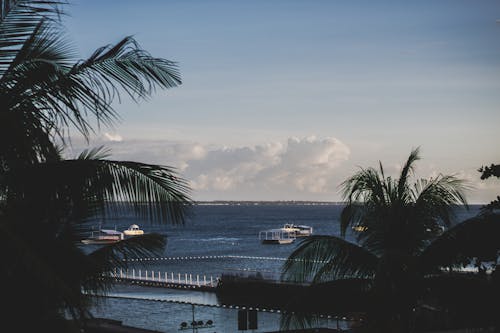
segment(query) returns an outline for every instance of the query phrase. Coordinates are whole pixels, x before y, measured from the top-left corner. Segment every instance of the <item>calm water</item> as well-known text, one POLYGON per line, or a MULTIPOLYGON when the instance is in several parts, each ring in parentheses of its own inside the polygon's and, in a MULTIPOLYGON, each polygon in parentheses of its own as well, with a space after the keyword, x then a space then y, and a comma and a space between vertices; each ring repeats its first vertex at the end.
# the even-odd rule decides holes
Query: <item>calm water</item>
MULTIPOLYGON (((191 257, 183 260, 173 259, 143 262, 137 269, 166 273, 214 276, 219 276, 223 273, 252 274, 259 272, 268 277, 278 276, 284 259, 297 247, 298 242, 288 245, 264 245, 259 242, 258 233, 262 230, 281 227, 285 223, 305 224, 314 227, 314 234, 339 235, 339 217, 342 206, 336 205, 267 205, 199 205, 194 207, 193 215, 184 226, 151 225, 138 220, 132 215, 126 215, 109 222, 105 227, 124 231, 130 224, 136 223, 147 232, 158 232, 167 235, 167 246, 163 256, 168 258, 191 257), (200 256, 222 256, 232 256, 228 258, 199 259, 200 256), (255 259, 247 257, 270 257, 275 259, 255 259)), ((201 332, 237 332, 237 310, 214 307, 218 302, 214 294, 210 293, 129 286, 118 286, 111 294, 112 298, 100 298, 100 306, 93 311, 95 315, 119 320, 128 325, 166 332, 178 332, 180 322, 192 320, 193 310, 191 304, 177 304, 172 301, 183 301, 198 304, 194 308, 195 319, 205 321, 209 319, 215 322, 215 328, 198 330, 201 332)), ((278 330, 280 317, 278 313, 259 312, 258 319, 259 329, 254 332, 278 330)), ((457 211, 457 221, 461 221, 477 213, 479 206, 473 206, 467 211, 461 209, 457 211)), ((335 328, 338 322, 331 320, 324 320, 321 325, 335 328)), ((353 240, 353 235, 347 235, 349 239, 353 240)), ((347 324, 340 322, 342 328, 347 324)))

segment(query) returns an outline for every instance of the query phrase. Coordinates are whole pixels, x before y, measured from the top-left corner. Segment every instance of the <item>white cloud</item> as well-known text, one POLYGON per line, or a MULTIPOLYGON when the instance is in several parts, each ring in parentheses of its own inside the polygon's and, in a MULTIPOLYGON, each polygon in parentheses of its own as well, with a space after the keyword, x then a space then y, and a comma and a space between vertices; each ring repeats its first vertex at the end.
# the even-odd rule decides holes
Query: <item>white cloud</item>
POLYGON ((322 200, 335 200, 336 189, 341 180, 337 171, 342 163, 349 159, 350 149, 339 140, 331 137, 321 138, 311 136, 303 138, 290 138, 284 142, 270 142, 258 145, 233 147, 208 145, 192 142, 176 142, 164 140, 130 140, 103 142, 104 138, 92 143, 92 145, 104 144, 111 149, 113 160, 129 160, 173 166, 191 183, 195 199, 262 199, 271 200, 310 199, 309 194, 318 195, 326 195, 322 200))
POLYGON ((334 170, 344 161, 348 159, 350 152, 348 147, 340 141, 334 138, 321 139, 314 137, 301 138, 289 138, 286 144, 280 143, 270 143, 252 147, 222 148, 209 150, 204 159, 188 162, 189 166, 185 171, 187 175, 192 177, 192 185, 195 190, 207 191, 211 190, 222 191, 236 190, 269 191, 280 189, 295 192, 324 193, 332 190, 337 186, 334 170))
MULTIPOLYGON (((176 167, 181 176, 190 182, 194 200, 330 200, 335 201, 340 200, 338 184, 359 170, 358 166, 366 167, 371 166, 378 168, 378 160, 371 155, 369 160, 358 152, 355 161, 351 157, 351 149, 338 139, 331 137, 322 138, 311 136, 301 138, 293 137, 281 142, 270 142, 258 145, 233 147, 209 145, 195 142, 159 140, 137 140, 105 141, 104 137, 93 142, 90 146, 98 146, 103 144, 111 149, 111 159, 137 161, 147 163, 166 165, 176 167)), ((500 194, 500 180, 496 179, 481 180, 476 168, 458 170, 452 167, 437 167, 435 161, 424 160, 417 162, 415 178, 431 178, 441 174, 454 174, 459 178, 467 180, 473 188, 465 194, 471 203, 487 203, 500 194)), ((398 176, 402 166, 401 161, 382 161, 387 176, 398 176)), ((74 146, 68 157, 75 156, 85 147, 84 142, 80 142, 81 148, 74 146)))

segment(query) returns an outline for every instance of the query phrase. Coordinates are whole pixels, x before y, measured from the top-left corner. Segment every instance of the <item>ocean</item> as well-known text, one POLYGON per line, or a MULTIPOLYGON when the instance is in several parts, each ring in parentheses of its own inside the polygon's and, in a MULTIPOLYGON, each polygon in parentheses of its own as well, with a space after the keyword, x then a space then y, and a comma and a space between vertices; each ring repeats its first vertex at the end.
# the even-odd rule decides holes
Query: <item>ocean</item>
MULTIPOLYGON (((137 224, 146 232, 156 232, 166 236, 167 245, 164 253, 160 260, 145 260, 132 264, 131 269, 167 274, 197 276, 201 279, 215 278, 223 274, 249 275, 258 273, 267 278, 278 278, 284 261, 301 242, 297 242, 287 245, 262 245, 258 238, 259 231, 282 227, 286 222, 311 226, 315 235, 340 235, 339 218, 343 205, 320 203, 245 203, 198 204, 193 207, 192 215, 183 226, 153 224, 139 220, 131 212, 110 220, 103 227, 116 229, 122 231, 132 224, 137 224)), ((125 325, 145 328, 162 332, 180 332, 181 322, 191 323, 193 316, 197 320, 212 320, 214 324, 211 328, 199 329, 199 332, 237 332, 238 309, 222 307, 214 293, 135 286, 118 285, 104 298, 98 298, 98 304, 92 311, 95 316, 119 320, 125 325)), ((280 324, 280 313, 261 310, 258 314, 258 329, 251 332, 263 332, 278 331, 280 324)), ((468 210, 457 208, 455 221, 459 222, 476 215, 481 206, 471 206, 468 210)), ((323 327, 345 328, 349 325, 349 321, 324 318, 319 325, 323 327)), ((354 233, 349 233, 346 238, 354 242, 354 233)))

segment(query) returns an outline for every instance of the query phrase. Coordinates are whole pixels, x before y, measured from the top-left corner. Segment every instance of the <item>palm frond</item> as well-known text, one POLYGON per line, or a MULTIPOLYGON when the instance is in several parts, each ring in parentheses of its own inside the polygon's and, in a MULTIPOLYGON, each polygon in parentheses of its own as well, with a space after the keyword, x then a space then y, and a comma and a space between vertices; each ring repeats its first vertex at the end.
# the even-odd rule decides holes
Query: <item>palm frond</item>
POLYGON ((386 196, 384 186, 384 180, 380 178, 378 172, 372 168, 365 169, 362 169, 341 184, 341 195, 344 200, 352 202, 358 202, 370 200, 372 201, 385 202, 386 196))
POLYGON ((461 267, 466 264, 470 263, 472 259, 476 258, 486 261, 496 261, 500 250, 500 214, 483 214, 469 219, 449 229, 432 242, 422 253, 420 257, 421 264, 425 271, 432 272, 445 267, 461 267))
POLYGON ((0 154, 0 163, 3 168, 10 168, 21 167, 32 164, 57 159, 58 153, 57 147, 52 143, 51 136, 51 129, 46 127, 40 122, 36 113, 36 107, 29 105, 25 105, 25 112, 0 112, 0 150, 3 154, 0 154))
MULTIPOLYGON (((71 68, 71 60, 76 54, 70 42, 64 36, 58 28, 50 21, 41 20, 33 29, 32 33, 25 41, 17 52, 15 57, 11 60, 9 68, 6 74, 2 76, 1 83, 8 82, 8 86, 12 87, 20 81, 23 76, 21 71, 32 66, 38 64, 55 65, 67 68, 71 68)), ((36 83, 40 77, 34 77, 30 79, 36 83)), ((22 90, 14 87, 14 91, 20 91, 22 90)))
POLYGON ((187 182, 178 176, 172 168, 135 162, 102 160, 88 162, 94 166, 96 171, 90 193, 98 194, 105 204, 118 200, 119 205, 108 205, 108 208, 120 207, 120 203, 132 204, 139 216, 161 222, 183 223, 192 202, 188 196, 189 188, 187 182))
POLYGON ((132 98, 146 98, 153 91, 155 86, 158 85, 163 88, 173 88, 181 83, 180 75, 178 71, 176 63, 168 60, 153 57, 148 53, 140 48, 137 42, 130 36, 123 39, 115 45, 110 45, 97 49, 92 56, 78 64, 73 68, 72 73, 80 73, 87 76, 90 81, 111 83, 113 81, 120 85, 132 98))
MULTIPOLYGON (((415 219, 429 223, 441 222, 448 226, 451 224, 454 218, 454 213, 453 209, 458 205, 465 205, 467 208, 467 203, 464 192, 469 188, 465 182, 453 176, 445 175, 441 175, 431 180, 422 180, 416 183, 412 194, 415 204, 415 219)), ((427 228, 433 225, 426 225, 427 228)))
POLYGON ((294 312, 287 312, 281 314, 280 321, 280 330, 285 331, 301 330, 305 330, 310 329, 314 327, 317 327, 320 322, 320 315, 308 313, 294 312))
MULTIPOLYGON (((111 126, 120 118, 110 104, 123 92, 127 93, 135 100, 146 98, 158 88, 171 88, 181 84, 180 76, 176 63, 168 60, 153 57, 141 48, 133 38, 127 37, 115 45, 100 48, 89 58, 73 64, 72 49, 57 28, 42 20, 34 29, 30 38, 26 39, 22 47, 11 60, 9 69, 0 79, 0 100, 5 109, 14 112, 28 113, 33 120, 26 123, 31 128, 20 128, 24 132, 34 132, 32 128, 40 129, 43 134, 59 137, 64 142, 70 127, 75 127, 86 139, 93 130, 87 115, 93 115, 99 125, 111 126)), ((7 133, 13 131, 6 126, 7 133)))
POLYGON ((162 223, 183 223, 191 205, 191 200, 188 196, 189 188, 186 181, 178 176, 172 169, 167 167, 133 162, 98 159, 90 159, 92 153, 87 153, 86 159, 66 160, 48 163, 42 163, 32 167, 21 168, 6 174, 6 180, 9 190, 9 201, 17 201, 30 202, 33 208, 37 207, 48 214, 65 214, 75 221, 93 216, 102 215, 117 210, 128 209, 131 205, 137 215, 145 219, 158 221, 162 223), (57 210, 55 205, 57 201, 61 206, 57 210), (42 207, 52 207, 52 211, 42 207))
POLYGON ((0 3, 0 78, 5 74, 16 55, 25 42, 32 34, 41 21, 51 21, 58 20, 61 14, 63 14, 61 7, 67 1, 35 0, 2 0, 0 3))
POLYGON ((365 208, 365 206, 358 202, 348 202, 341 212, 340 219, 340 226, 341 236, 345 238, 349 226, 358 226, 362 225, 365 208))
POLYGON ((115 269, 128 269, 126 258, 156 257, 163 254, 166 244, 166 238, 158 234, 151 233, 133 237, 118 242, 101 247, 87 256, 88 266, 87 278, 83 285, 85 292, 93 294, 107 292, 112 285, 111 281, 107 279, 103 279, 103 276, 108 276, 113 273, 115 269))
POLYGON ((114 268, 127 268, 127 259, 132 258, 137 258, 156 257, 163 254, 166 244, 166 238, 162 235, 154 233, 149 233, 143 235, 131 237, 115 243, 104 246, 89 254, 89 258, 94 261, 95 265, 103 272, 109 272, 114 268))
POLYGON ((386 207, 390 198, 388 191, 388 186, 385 179, 381 178, 377 171, 371 167, 367 169, 362 169, 341 184, 341 194, 343 199, 347 201, 346 212, 343 212, 341 218, 341 234, 345 235, 347 228, 352 225, 363 223, 363 218, 367 216, 371 206, 386 207))
POLYGON ((410 154, 405 165, 402 170, 399 178, 397 187, 398 199, 402 202, 406 202, 407 198, 406 197, 408 193, 408 177, 413 173, 414 163, 420 159, 419 154, 419 148, 415 148, 410 154))
POLYGON ((72 49, 56 28, 48 22, 41 20, 10 62, 9 68, 0 79, 0 101, 4 111, 0 113, 1 121, 1 143, 2 153, 1 158, 5 160, 6 165, 23 161, 28 164, 50 160, 53 155, 54 145, 52 141, 54 135, 64 139, 64 131, 71 123, 78 128, 87 128, 90 124, 78 114, 72 118, 61 117, 58 113, 67 111, 66 105, 75 107, 68 95, 63 93, 67 87, 58 86, 53 83, 70 70, 72 63, 72 49))
POLYGON ((91 149, 86 149, 81 152, 76 159, 79 160, 102 160, 107 158, 111 156, 111 151, 110 149, 103 146, 99 146, 91 149))
POLYGON ((377 267, 378 258, 363 248, 340 238, 333 236, 311 236, 304 240, 300 245, 289 257, 284 265, 282 273, 282 279, 301 283, 308 282, 318 283, 340 279, 351 278, 355 278, 372 277, 377 267))
POLYGON ((326 317, 334 317, 338 324, 339 319, 353 313, 363 313, 367 311, 369 304, 370 291, 373 285, 373 279, 359 279, 350 278, 343 280, 338 280, 309 286, 304 292, 296 294, 287 304, 282 314, 280 322, 281 330, 306 329, 313 327, 320 327, 325 324, 326 317))

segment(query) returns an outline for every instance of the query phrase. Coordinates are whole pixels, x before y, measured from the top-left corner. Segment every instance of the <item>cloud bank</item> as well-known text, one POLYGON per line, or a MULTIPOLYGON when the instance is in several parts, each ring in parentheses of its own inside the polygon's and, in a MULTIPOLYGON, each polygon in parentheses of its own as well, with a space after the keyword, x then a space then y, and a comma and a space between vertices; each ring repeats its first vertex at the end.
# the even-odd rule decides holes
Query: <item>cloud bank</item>
POLYGON ((334 138, 319 139, 315 137, 302 138, 291 138, 285 143, 270 143, 253 147, 221 148, 208 151, 203 159, 189 161, 185 171, 187 175, 192 177, 192 185, 195 190, 202 191, 227 191, 245 188, 248 190, 259 189, 263 192, 267 192, 280 189, 298 192, 315 193, 326 193, 336 186, 333 182, 334 171, 340 164, 348 159, 350 152, 348 147, 340 141, 334 138))
MULTIPOLYGON (((193 199, 198 200, 307 200, 340 201, 339 186, 345 179, 359 170, 358 166, 366 167, 371 166, 378 167, 376 157, 351 153, 353 148, 333 137, 320 138, 313 136, 300 138, 292 137, 280 142, 269 142, 257 145, 223 146, 181 141, 157 140, 130 140, 122 137, 118 134, 106 134, 90 143, 92 147, 103 145, 111 149, 111 158, 117 160, 125 160, 164 165, 175 167, 180 175, 190 183, 193 199)), ((466 194, 470 203, 486 203, 494 199, 500 192, 500 180, 492 179, 481 181, 476 166, 465 170, 437 167, 434 162, 425 160, 418 163, 416 178, 436 177, 439 173, 452 174, 467 181, 471 188, 466 194)), ((401 168, 401 162, 407 156, 403 156, 393 160, 383 160, 386 174, 397 177, 401 168)), ((77 156, 86 146, 85 142, 78 144, 75 139, 73 143, 73 152, 68 157, 77 156)))
POLYGON ((205 145, 198 143, 163 141, 144 141, 126 140, 117 134, 111 135, 106 134, 94 144, 103 144, 112 149, 112 159, 123 160, 131 160, 172 166, 176 167, 181 175, 190 182, 194 198, 200 200, 214 200, 218 199, 231 200, 307 200, 313 197, 317 199, 326 195, 325 200, 335 200, 331 194, 336 193, 339 180, 336 170, 349 159, 350 147, 334 137, 320 138, 313 136, 302 138, 292 137, 283 142, 273 142, 252 146, 229 147, 205 145))

